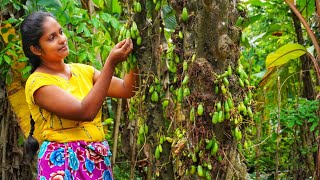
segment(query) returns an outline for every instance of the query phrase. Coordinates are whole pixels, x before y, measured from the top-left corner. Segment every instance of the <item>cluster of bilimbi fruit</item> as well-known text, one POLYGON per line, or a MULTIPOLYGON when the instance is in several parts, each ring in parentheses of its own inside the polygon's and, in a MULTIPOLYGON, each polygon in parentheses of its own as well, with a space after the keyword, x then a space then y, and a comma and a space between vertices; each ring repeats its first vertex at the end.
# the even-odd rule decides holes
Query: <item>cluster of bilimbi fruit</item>
MULTIPOLYGON (((131 39, 136 42, 137 45, 141 45, 142 39, 136 23, 135 21, 128 21, 120 30, 118 38, 118 42, 128 38, 131 39)), ((131 71, 129 70, 135 67, 137 63, 137 59, 134 53, 130 53, 128 57, 127 61, 123 62, 124 64, 125 73, 131 71)), ((138 2, 134 1, 133 5, 133 9, 135 13, 140 13, 141 11, 141 4, 138 2)))
MULTIPOLYGON (((220 99, 222 101, 216 101, 215 103, 214 112, 210 113, 212 117, 211 121, 214 125, 228 120, 232 122, 232 127, 234 127, 232 134, 239 143, 242 139, 242 133, 239 127, 244 118, 253 119, 253 113, 251 108, 252 98, 252 93, 249 87, 250 85, 248 78, 248 76, 244 70, 240 62, 236 70, 239 85, 243 90, 239 98, 240 100, 236 106, 232 95, 229 91, 229 78, 232 74, 232 70, 231 66, 228 66, 227 70, 222 74, 216 76, 214 92, 217 96, 222 95, 220 99)), ((222 160, 221 156, 217 154, 219 147, 219 142, 213 137, 210 139, 205 139, 205 150, 198 149, 196 148, 195 152, 189 154, 194 164, 191 165, 190 169, 187 170, 186 174, 193 174, 197 173, 198 176, 203 177, 207 179, 211 179, 210 170, 212 170, 212 166, 210 162, 202 162, 201 165, 198 161, 197 157, 202 157, 204 152, 208 152, 211 156, 215 156, 218 161, 222 160)), ((191 108, 190 113, 190 120, 194 121, 196 116, 202 116, 204 112, 204 106, 201 102, 197 108, 191 108)), ((246 148, 248 147, 248 143, 246 140, 243 147, 246 148)), ((198 147, 202 145, 202 140, 197 146, 198 147)))
MULTIPOLYGON (((252 98, 252 93, 249 87, 250 85, 248 76, 239 61, 236 70, 236 76, 232 76, 233 74, 230 64, 224 74, 216 75, 214 94, 220 99, 215 101, 214 112, 210 113, 212 124, 222 123, 226 120, 231 121, 233 129, 232 134, 236 140, 240 142, 242 139, 242 133, 239 127, 244 118, 253 118, 253 113, 251 108, 252 98), (231 76, 236 78, 237 76, 239 85, 242 89, 240 95, 236 98, 237 104, 229 90, 229 80, 231 76)), ((188 155, 192 160, 193 163, 186 172, 186 174, 196 174, 207 179, 211 179, 211 175, 210 172, 213 168, 210 162, 208 162, 198 159, 197 157, 201 158, 204 154, 208 154, 211 156, 215 156, 218 161, 222 161, 222 157, 218 154, 219 144, 218 140, 213 137, 210 139, 201 140, 197 145, 196 150, 188 155), (203 146, 203 141, 206 144, 203 146)), ((137 45, 141 45, 141 38, 135 22, 134 21, 126 24, 121 30, 119 38, 118 40, 120 41, 126 38, 131 38, 136 41, 137 45)), ((189 76, 186 74, 181 83, 182 86, 174 91, 177 99, 177 103, 181 103, 184 97, 190 95, 190 91, 188 87, 189 80, 189 76)), ((154 84, 149 87, 149 95, 151 95, 151 101, 157 103, 161 98, 160 94, 161 90, 160 80, 156 78, 154 84)), ((190 111, 189 118, 191 122, 195 122, 196 116, 204 116, 204 103, 199 103, 197 107, 192 107, 190 111)), ((154 156, 155 155, 156 160, 160 158, 162 151, 162 144, 165 140, 171 143, 175 141, 172 137, 159 136, 159 143, 156 147, 154 156)), ((146 135, 148 135, 148 127, 146 124, 142 124, 139 128, 137 144, 143 144, 146 135)), ((136 57, 132 53, 129 57, 127 66, 125 65, 128 71, 136 62, 136 57)), ((181 14, 181 18, 184 22, 188 20, 188 10, 184 7, 181 14)), ((141 12, 141 3, 134 1, 133 8, 135 12, 141 12)), ((175 135, 179 140, 186 134, 181 132, 179 128, 175 130, 175 135)), ((155 10, 159 10, 161 6, 160 0, 152 0, 155 5, 155 10)), ((162 103, 162 107, 163 109, 167 107, 169 102, 166 98, 162 103)), ((183 61, 183 69, 186 73, 188 67, 187 61, 183 61)), ((175 74, 176 69, 169 66, 168 69, 175 74)), ((244 143, 244 148, 249 145, 246 140, 244 143)), ((182 32, 179 32, 179 38, 183 38, 182 32)), ((195 59, 195 55, 192 56, 192 62, 195 59)), ((172 56, 172 59, 175 59, 179 56, 172 56)), ((173 62, 180 63, 176 60, 170 60, 173 62)), ((145 96, 141 99, 145 100, 145 96)), ((134 100, 132 97, 130 101, 134 100)))

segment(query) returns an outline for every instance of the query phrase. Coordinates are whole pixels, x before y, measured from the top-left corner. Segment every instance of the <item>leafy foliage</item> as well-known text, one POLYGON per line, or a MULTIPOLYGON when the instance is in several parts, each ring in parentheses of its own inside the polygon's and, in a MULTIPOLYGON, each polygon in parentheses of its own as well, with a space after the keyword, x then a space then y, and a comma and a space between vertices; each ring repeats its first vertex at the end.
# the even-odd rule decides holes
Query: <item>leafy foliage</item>
MULTIPOLYGON (((319 102, 315 100, 308 100, 302 97, 301 90, 305 85, 300 78, 299 73, 306 73, 301 71, 302 67, 302 63, 298 58, 307 52, 307 50, 312 49, 312 45, 304 33, 305 44, 297 44, 297 36, 292 19, 292 15, 289 10, 286 4, 279 0, 274 0, 265 2, 258 0, 249 0, 243 2, 244 7, 247 14, 237 23, 244 28, 242 40, 243 50, 240 59, 248 70, 252 74, 251 78, 257 86, 257 91, 255 91, 255 100, 261 103, 257 106, 256 121, 256 129, 259 133, 258 138, 255 134, 250 138, 254 145, 249 149, 252 151, 245 150, 244 152, 250 166, 255 168, 255 171, 270 177, 271 178, 274 174, 277 164, 282 178, 295 177, 300 174, 300 178, 313 176, 312 167, 306 163, 297 163, 302 161, 306 162, 308 158, 316 151, 317 147, 314 137, 317 137, 319 129, 318 125, 320 117, 316 114, 319 109, 319 102), (278 162, 275 161, 276 152, 280 154, 278 162), (254 146, 256 151, 263 154, 257 154, 252 152, 254 146), (275 142, 280 139, 278 147, 275 142), (280 80, 280 85, 278 85, 278 77, 280 80), (281 127, 279 134, 277 128, 281 127)), ((297 7, 306 19, 311 18, 315 11, 314 1, 302 0, 297 0, 297 7)), ((310 69, 311 79, 316 79, 313 73, 314 69, 310 69)), ((252 174, 253 179, 256 176, 252 174)))

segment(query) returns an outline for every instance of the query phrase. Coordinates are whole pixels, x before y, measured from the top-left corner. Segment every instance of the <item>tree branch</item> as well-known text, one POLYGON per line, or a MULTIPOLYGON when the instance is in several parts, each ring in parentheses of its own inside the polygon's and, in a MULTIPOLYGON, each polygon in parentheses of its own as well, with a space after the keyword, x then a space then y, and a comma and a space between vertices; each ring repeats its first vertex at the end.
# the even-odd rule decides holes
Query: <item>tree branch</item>
POLYGON ((316 0, 316 8, 318 17, 320 17, 320 0, 316 0))
MULTIPOLYGON (((315 47, 317 54, 318 58, 317 58, 319 62, 320 60, 320 47, 314 34, 304 18, 295 6, 295 5, 288 0, 285 0, 285 1, 296 15, 299 19, 302 24, 303 24, 306 29, 309 36, 315 47)), ((318 1, 320 0, 316 0, 318 1)))

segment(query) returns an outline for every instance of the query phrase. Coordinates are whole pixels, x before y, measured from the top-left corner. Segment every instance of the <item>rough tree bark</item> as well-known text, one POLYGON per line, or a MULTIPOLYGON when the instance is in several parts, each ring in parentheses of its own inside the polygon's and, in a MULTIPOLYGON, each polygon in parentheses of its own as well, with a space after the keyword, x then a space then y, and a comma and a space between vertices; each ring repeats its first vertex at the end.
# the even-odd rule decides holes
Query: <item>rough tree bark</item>
MULTIPOLYGON (((184 22, 180 19, 181 26, 179 30, 183 30, 184 38, 181 47, 183 51, 184 60, 190 60, 190 67, 187 72, 190 78, 190 87, 191 94, 185 102, 183 107, 185 116, 188 117, 192 107, 197 107, 200 103, 204 104, 204 114, 196 119, 195 125, 184 122, 190 133, 187 146, 193 148, 197 154, 197 147, 205 146, 205 139, 213 137, 219 142, 219 149, 216 157, 203 155, 200 150, 198 157, 200 158, 195 165, 199 166, 207 166, 207 163, 212 163, 213 169, 208 171, 211 175, 212 179, 230 179, 234 178, 241 179, 245 179, 246 173, 246 167, 242 161, 241 157, 237 150, 237 145, 245 140, 236 141, 232 136, 233 128, 236 126, 226 119, 222 123, 212 124, 210 114, 214 112, 216 103, 225 101, 227 97, 222 97, 222 95, 214 93, 219 80, 218 76, 224 73, 229 65, 235 72, 238 66, 240 30, 234 26, 238 17, 238 13, 236 7, 236 1, 230 0, 203 0, 199 1, 191 0, 186 1, 170 1, 178 15, 182 13, 184 7, 188 8, 189 16, 188 22, 184 22)), ((247 90, 242 90, 239 86, 237 77, 234 75, 228 78, 230 83, 227 88, 236 106, 240 102, 247 90)), ((186 169, 193 163, 181 157, 186 169)), ((236 111, 231 111, 236 114, 236 111)))
POLYGON ((1 145, 0 149, 1 155, 1 176, 2 180, 13 179, 13 180, 26 179, 32 179, 32 173, 33 171, 29 163, 27 165, 23 159, 23 149, 21 145, 18 141, 24 136, 20 128, 18 123, 19 119, 13 112, 12 107, 9 102, 8 93, 7 89, 2 80, 0 82, 0 114, 1 128, 0 132, 1 136, 1 145))

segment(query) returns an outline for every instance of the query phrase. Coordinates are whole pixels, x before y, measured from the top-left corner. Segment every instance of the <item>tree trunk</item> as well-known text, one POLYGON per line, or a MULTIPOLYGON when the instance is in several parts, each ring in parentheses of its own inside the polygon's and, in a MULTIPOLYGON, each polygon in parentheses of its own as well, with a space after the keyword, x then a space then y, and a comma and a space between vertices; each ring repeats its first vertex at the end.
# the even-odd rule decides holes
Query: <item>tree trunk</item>
POLYGON ((160 137, 166 137, 166 128, 160 101, 152 101, 151 97, 148 93, 150 86, 157 86, 156 90, 159 95, 167 90, 160 89, 160 82, 157 81, 161 79, 162 72, 160 72, 162 51, 161 46, 161 35, 160 28, 161 16, 159 11, 148 9, 149 12, 147 12, 147 1, 141 0, 142 9, 142 13, 136 13, 134 19, 140 31, 140 35, 142 38, 142 44, 139 46, 135 46, 134 52, 137 57, 141 80, 139 93, 142 93, 138 97, 146 96, 146 98, 142 104, 137 113, 144 116, 140 117, 148 127, 148 134, 145 135, 147 139, 143 145, 144 153, 148 159, 146 179, 174 179, 173 172, 173 168, 169 158, 170 156, 170 145, 166 141, 160 143, 160 137), (159 159, 156 159, 154 155, 158 145, 161 145, 163 150, 159 159), (151 23, 146 14, 150 13, 152 18, 151 23), (162 165, 165 161, 166 165, 162 165))
MULTIPOLYGON (((244 142, 244 136, 235 138, 235 132, 244 131, 243 123, 251 120, 246 115, 240 114, 241 112, 232 107, 229 115, 229 109, 225 105, 230 98, 233 102, 235 107, 242 102, 250 88, 238 83, 241 75, 232 74, 226 75, 228 68, 234 72, 241 66, 238 61, 239 55, 239 46, 240 30, 235 27, 235 23, 238 17, 236 6, 236 1, 228 0, 203 0, 199 1, 189 0, 185 4, 181 1, 171 1, 171 5, 175 8, 176 13, 181 15, 179 21, 181 25, 177 29, 183 31, 184 38, 182 45, 176 42, 176 47, 182 48, 182 55, 184 60, 187 60, 190 65, 187 73, 189 77, 189 86, 191 93, 182 103, 183 110, 185 117, 189 117, 189 113, 193 108, 198 109, 202 106, 204 111, 202 115, 197 115, 194 124, 187 122, 191 119, 187 118, 182 123, 188 134, 188 138, 186 147, 190 147, 189 158, 184 157, 183 153, 178 156, 186 167, 197 166, 197 176, 215 179, 245 179, 246 175, 246 168, 237 149, 244 142), (211 153, 206 147, 209 143, 211 139, 218 144, 219 150, 215 153, 211 148, 211 153), (212 123, 215 112, 223 113, 222 122, 212 123), (183 7, 188 10, 189 17, 187 21, 182 20, 183 7), (220 102, 224 107, 218 108, 220 102), (192 156, 197 157, 192 160, 192 156)), ((192 169, 187 170, 192 174, 192 169)))
MULTIPOLYGON (((303 88, 302 93, 302 97, 311 100, 315 98, 314 86, 312 82, 312 78, 310 74, 310 71, 312 67, 312 62, 308 56, 307 55, 303 55, 300 59, 301 59, 302 68, 301 69, 301 78, 303 83, 302 88, 303 88)), ((314 133, 309 131, 310 127, 310 124, 308 124, 307 119, 305 119, 303 125, 300 129, 301 136, 302 142, 303 147, 312 147, 313 144, 316 143, 316 138, 314 134, 314 133)), ((312 176, 312 175, 315 170, 315 165, 316 161, 313 159, 317 156, 315 152, 314 154, 309 153, 311 154, 307 154, 301 155, 305 157, 303 158, 306 162, 306 164, 308 168, 305 173, 306 173, 306 176, 312 176)), ((303 39, 303 35, 302 31, 301 24, 297 16, 293 13, 292 12, 292 17, 297 38, 299 44, 303 45, 305 44, 305 40, 303 39)), ((306 177, 300 177, 303 178, 308 178, 306 177)))
POLYGON ((24 136, 19 126, 17 117, 12 111, 10 104, 8 100, 8 93, 3 81, 0 81, 0 99, 1 105, 0 109, 1 133, 1 146, 0 150, 1 154, 1 162, 2 166, 1 175, 2 180, 13 179, 13 180, 26 179, 32 179, 32 172, 34 172, 34 167, 32 170, 32 165, 26 164, 23 158, 23 148, 21 142, 24 136))
MULTIPOLYGON (((30 125, 30 116, 29 109, 25 100, 24 85, 25 81, 22 79, 21 70, 25 67, 25 63, 17 62, 18 56, 22 56, 22 51, 17 49, 13 49, 17 55, 17 56, 10 56, 12 63, 7 76, 12 78, 12 82, 10 84, 6 84, 5 79, 0 79, 0 101, 1 141, 1 145, 0 149, 1 153, 1 163, 2 168, 0 177, 4 180, 9 179, 32 179, 32 175, 35 170, 34 164, 26 164, 23 158, 23 144, 24 136, 29 135, 30 125)), ((10 5, 7 7, 5 12, 1 14, 0 19, 7 19, 13 15, 16 17, 21 17, 24 11, 18 11, 10 5)), ((17 33, 13 25, 9 24, 4 25, 0 29, 6 27, 11 29, 7 31, 7 35, 13 35, 15 38, 10 41, 17 41, 17 33)), ((2 38, 5 41, 1 42, 5 46, 9 43, 7 38, 2 38)), ((36 129, 34 135, 38 138, 39 133, 36 129)), ((23 0, 19 3, 25 3, 23 0)))

